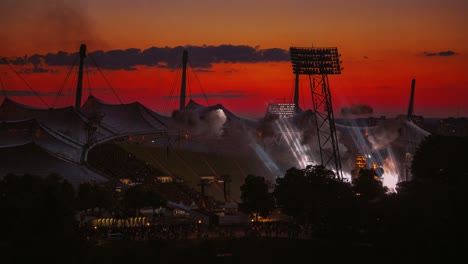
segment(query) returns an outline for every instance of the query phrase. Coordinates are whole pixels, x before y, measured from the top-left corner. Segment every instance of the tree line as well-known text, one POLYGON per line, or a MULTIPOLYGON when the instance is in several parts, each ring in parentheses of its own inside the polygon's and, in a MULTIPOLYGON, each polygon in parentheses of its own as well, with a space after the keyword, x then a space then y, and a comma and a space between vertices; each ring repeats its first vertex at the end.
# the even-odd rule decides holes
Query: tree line
MULTIPOLYGON (((280 209, 285 214, 291 216, 294 222, 312 228, 311 236, 327 239, 348 239, 361 241, 382 247, 398 244, 399 249, 433 251, 455 255, 468 248, 467 216, 468 202, 466 189, 468 176, 467 138, 431 135, 420 144, 414 156, 411 169, 413 177, 411 181, 399 182, 396 193, 389 193, 376 176, 373 170, 362 169, 358 178, 351 183, 341 181, 329 170, 321 166, 311 166, 301 169, 291 168, 271 186, 262 176, 248 175, 241 187, 241 202, 238 208, 257 220, 261 217, 266 217, 275 209, 280 209)), ((87 246, 78 226, 77 212, 86 211, 99 216, 101 209, 113 211, 117 217, 126 217, 138 214, 138 209, 145 207, 157 208, 166 204, 167 200, 150 185, 135 185, 118 195, 109 187, 85 182, 76 189, 56 173, 44 178, 27 175, 20 176, 9 174, 0 179, 0 209, 2 213, 0 220, 0 249, 7 253, 6 260, 19 260, 32 256, 47 256, 49 261, 69 259, 68 263, 79 263, 87 246)))
POLYGON ((371 169, 361 169, 359 176, 350 183, 341 181, 333 172, 321 166, 310 166, 304 169, 290 168, 283 177, 277 178, 272 190, 268 187, 268 183, 262 176, 248 175, 241 187, 241 202, 239 208, 257 220, 258 216, 267 217, 275 208, 280 208, 283 213, 292 217, 294 222, 313 227, 313 237, 355 239, 374 245, 402 248, 408 250, 417 250, 450 253, 460 253, 468 248, 467 216, 468 208, 467 182, 468 176, 468 138, 437 135, 431 135, 421 142, 414 155, 411 170, 413 176, 412 180, 398 183, 395 193, 388 193, 386 188, 378 178, 375 171, 371 169))

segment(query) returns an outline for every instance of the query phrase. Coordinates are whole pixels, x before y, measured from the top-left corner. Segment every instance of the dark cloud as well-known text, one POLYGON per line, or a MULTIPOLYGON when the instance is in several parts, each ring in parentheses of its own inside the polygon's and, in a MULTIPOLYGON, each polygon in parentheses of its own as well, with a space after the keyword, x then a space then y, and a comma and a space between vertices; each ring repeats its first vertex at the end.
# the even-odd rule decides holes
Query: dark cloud
MULTIPOLYGON (((251 94, 246 94, 245 92, 236 90, 226 90, 228 91, 223 91, 215 93, 199 94, 192 94, 191 93, 190 98, 203 98, 201 99, 210 98, 244 98, 254 96, 251 94)), ((179 95, 173 95, 171 96, 164 96, 161 98, 171 99, 175 98, 179 98, 179 95)))
POLYGON ((356 115, 371 114, 373 113, 373 109, 371 106, 364 104, 355 104, 348 107, 344 107, 341 109, 341 113, 343 116, 356 115))
POLYGON ((91 93, 97 92, 101 95, 111 95, 112 93, 112 89, 110 88, 104 88, 100 87, 94 88, 90 87, 92 88, 86 88, 87 91, 91 93))
POLYGON ((19 72, 20 73, 42 73, 53 72, 49 69, 48 69, 40 67, 34 67, 32 68, 21 69, 19 72))
POLYGON ((198 72, 214 72, 214 71, 209 69, 203 68, 198 68, 193 71, 198 72))
POLYGON ((3 95, 15 97, 21 97, 40 96, 74 96, 74 94, 70 94, 55 92, 45 92, 26 90, 3 90, 0 94, 0 95, 4 96, 3 95))
POLYGON ((150 88, 146 87, 142 87, 128 88, 116 87, 112 88, 98 87, 95 87, 91 88, 84 88, 93 91, 109 91, 113 89, 114 90, 125 90, 142 91, 147 91, 151 90, 150 88))
MULTIPOLYGON (((154 47, 144 50, 133 48, 122 50, 114 50, 104 51, 100 50, 88 52, 87 65, 91 67, 97 66, 104 69, 119 70, 136 70, 136 66, 144 66, 174 69, 181 67, 182 63, 182 53, 185 48, 188 52, 190 66, 198 71, 207 71, 211 68, 213 63, 247 63, 270 62, 282 62, 290 60, 289 51, 277 48, 261 49, 243 45, 221 45, 219 46, 202 46, 154 47)), ((14 65, 30 65, 67 66, 76 65, 79 52, 71 53, 60 51, 54 54, 52 52, 45 55, 36 54, 29 56, 10 58, 9 62, 14 65)))
POLYGON ((17 57, 13 58, 1 57, 0 60, 0 64, 1 64, 5 65, 9 63, 9 64, 16 65, 25 65, 30 64, 28 61, 28 57, 26 56, 24 57, 17 57))
POLYGON ((1 64, 5 65, 9 63, 11 65, 22 65, 33 66, 30 68, 31 67, 26 68, 22 67, 23 68, 16 70, 20 73, 45 73, 49 72, 52 73, 56 73, 56 70, 50 69, 45 66, 47 66, 44 61, 44 57, 40 55, 34 55, 30 57, 25 56, 23 57, 17 57, 12 60, 9 60, 5 57, 0 57, 0 64, 1 64))
POLYGON ((250 97, 253 95, 249 94, 248 94, 242 91, 232 90, 227 90, 229 91, 224 91, 216 93, 200 94, 191 95, 193 96, 191 97, 198 98, 243 98, 250 97))
POLYGON ((424 55, 429 57, 436 56, 443 56, 441 57, 452 56, 459 54, 455 52, 450 50, 446 50, 448 51, 432 52, 423 52, 424 55))
MULTIPOLYGON (((44 97, 53 96, 67 97, 69 96, 74 97, 76 93, 72 92, 73 93, 67 92, 60 92, 52 91, 46 92, 27 90, 1 90, 0 92, 0 96, 24 97, 35 96, 46 96, 44 97)), ((83 88, 86 90, 90 92, 99 92, 99 94, 109 95, 113 95, 112 88, 109 88, 98 87, 96 88, 83 88)), ((141 87, 139 88, 133 88, 130 90, 135 91, 135 90, 142 91, 148 91, 149 89, 150 88, 141 87)), ((128 90, 130 89, 124 88, 113 88, 115 90, 128 90)))
POLYGON ((232 73, 237 72, 239 71, 233 68, 230 69, 224 72, 228 73, 232 73))

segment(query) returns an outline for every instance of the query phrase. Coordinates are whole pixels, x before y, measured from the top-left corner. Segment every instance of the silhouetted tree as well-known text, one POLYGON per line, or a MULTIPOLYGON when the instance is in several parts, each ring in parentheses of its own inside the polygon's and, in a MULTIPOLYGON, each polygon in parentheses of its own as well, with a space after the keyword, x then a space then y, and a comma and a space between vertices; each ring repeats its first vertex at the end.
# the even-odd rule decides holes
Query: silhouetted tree
POLYGON ((56 174, 52 174, 44 178, 37 176, 29 175, 19 176, 8 174, 0 182, 0 209, 2 213, 0 220, 0 237, 2 253, 2 260, 6 263, 46 262, 51 263, 66 261, 72 263, 77 261, 82 240, 78 230, 78 224, 73 206, 74 198, 74 190, 71 184, 64 180, 56 174))
POLYGON ((92 209, 92 215, 94 215, 95 202, 94 195, 94 185, 90 183, 83 183, 79 185, 78 189, 78 193, 76 199, 76 207, 78 210, 85 211, 88 209, 92 209))
POLYGON ((454 136, 434 135, 430 135, 423 140, 417 148, 413 158, 411 170, 414 178, 419 180, 426 179, 430 179, 446 181, 449 180, 456 185, 459 183, 466 183, 465 179, 468 177, 468 156, 466 152, 468 148, 468 139, 454 136))
POLYGON ((166 205, 167 203, 167 199, 166 199, 158 192, 153 188, 149 187, 146 191, 146 203, 147 205, 152 207, 153 211, 153 216, 155 213, 155 209, 166 205))
POLYGON ((468 233, 466 228, 468 205, 467 192, 468 166, 468 156, 465 151, 468 147, 468 138, 438 135, 431 135, 421 142, 413 158, 412 168, 413 179, 409 182, 402 182, 398 184, 397 195, 394 202, 396 209, 392 210, 396 213, 392 220, 395 224, 392 234, 398 234, 405 237, 404 243, 409 247, 414 247, 441 253, 441 249, 451 256, 461 255, 462 251, 466 250, 468 233))
POLYGON ((134 215, 138 216, 139 209, 143 208, 147 203, 146 199, 147 197, 146 191, 144 186, 140 184, 129 187, 125 192, 123 198, 123 205, 126 210, 130 215, 134 215))
POLYGON ((309 201, 305 198, 308 196, 309 188, 307 179, 304 171, 293 167, 287 170, 285 176, 277 178, 275 188, 273 193, 276 200, 277 206, 281 208, 282 212, 287 215, 292 216, 297 220, 302 217, 306 214, 306 206, 309 201))
POLYGON ((134 215, 138 216, 140 209, 144 207, 152 207, 154 215, 154 210, 159 207, 167 204, 167 199, 160 194, 152 185, 145 185, 139 184, 130 187, 126 190, 124 194, 122 203, 124 208, 128 215, 134 215))
POLYGON ((355 228, 359 231, 360 239, 371 240, 376 236, 381 236, 382 222, 383 215, 387 208, 384 208, 385 204, 386 194, 388 192, 388 188, 383 185, 378 176, 377 172, 373 169, 363 169, 361 168, 358 173, 357 177, 352 180, 352 187, 357 199, 357 203, 353 213, 357 218, 355 228))
POLYGON ((103 185, 96 185, 96 191, 95 198, 97 202, 95 206, 99 209, 98 216, 101 216, 101 213, 102 209, 108 210, 109 209, 114 205, 113 196, 112 190, 107 186, 103 185))
POLYGON ((105 186, 93 183, 81 183, 78 188, 78 193, 76 199, 76 206, 77 210, 86 211, 91 208, 91 214, 94 215, 94 209, 98 208, 99 211, 98 216, 101 216, 101 209, 108 209, 112 206, 113 202, 112 191, 105 186))
POLYGON ((463 217, 468 210, 468 193, 466 189, 468 186, 468 137, 461 137, 438 135, 431 135, 421 142, 414 156, 411 168, 414 180, 414 185, 423 185, 430 189, 437 189, 438 197, 447 199, 447 202, 452 211, 450 215, 455 217, 452 220, 460 224, 463 217))
POLYGON ((384 196, 388 190, 388 187, 383 186, 382 182, 378 179, 378 175, 376 174, 375 170, 371 169, 360 169, 359 173, 357 178, 353 179, 352 185, 355 192, 361 199, 369 201, 384 196))
POLYGON ((345 228, 353 222, 351 215, 354 199, 350 184, 337 179, 333 171, 326 169, 324 166, 318 165, 316 166, 309 166, 305 169, 300 170, 296 168, 292 168, 287 171, 284 177, 277 179, 274 193, 277 204, 285 214, 293 216, 297 222, 313 223, 317 228, 338 230, 345 228))
POLYGON ((258 221, 258 216, 266 217, 273 210, 275 206, 273 195, 269 191, 269 187, 264 177, 252 175, 248 174, 245 180, 244 184, 240 186, 241 194, 241 199, 242 201, 239 205, 239 209, 243 212, 249 214, 253 214, 255 218, 255 221, 258 221))

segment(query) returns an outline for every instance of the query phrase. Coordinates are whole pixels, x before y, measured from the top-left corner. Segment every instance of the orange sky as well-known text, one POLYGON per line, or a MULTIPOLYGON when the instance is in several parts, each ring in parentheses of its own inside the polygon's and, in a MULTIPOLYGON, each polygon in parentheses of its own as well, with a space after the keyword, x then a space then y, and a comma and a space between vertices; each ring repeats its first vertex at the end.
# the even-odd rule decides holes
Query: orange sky
MULTIPOLYGON (((431 1, 427 0, 359 1, 334 0, 314 1, 293 0, 285 1, 185 1, 180 0, 164 1, 124 0, 79 1, 57 0, 44 3, 31 0, 19 1, 5 0, 0 2, 0 23, 5 26, 1 28, 0 57, 8 57, 52 53, 59 51, 75 52, 81 43, 86 43, 89 51, 137 48, 143 50, 152 47, 196 46, 230 44, 264 48, 279 48, 287 50, 291 46, 337 46, 342 56, 343 74, 330 77, 335 112, 339 114, 339 108, 355 103, 368 104, 374 109, 374 115, 406 114, 412 77, 416 79, 415 114, 438 117, 455 116, 468 116, 468 83, 466 62, 468 58, 468 34, 466 33, 468 2, 461 0, 431 1)), ((236 113, 250 117, 262 116, 268 102, 284 98, 291 100, 294 81, 290 62, 258 62, 254 63, 229 63, 213 64, 209 71, 188 75, 192 95, 207 94, 209 104, 221 103, 236 113)), ((140 101, 157 112, 164 111, 176 77, 176 72, 154 67, 140 66, 137 71, 103 71, 123 102, 140 101)), ((57 73, 22 73, 22 77, 37 91, 60 91, 69 67, 56 67, 57 73)), ((3 90, 30 90, 27 86, 5 65, 0 65, 3 90)), ((100 75, 94 73, 85 81, 84 88, 109 88, 100 75)), ((304 80, 301 90, 301 108, 310 108, 310 91, 304 80)), ((112 93, 108 96, 101 90, 95 90, 96 96, 116 101, 112 93)), ((11 97, 22 102, 34 103, 37 99, 24 96, 11 97)), ((73 74, 65 85, 67 90, 74 88, 73 78, 77 75, 73 74)), ((56 101, 60 104, 72 103, 73 99, 61 97, 56 101)), ((194 99, 203 104, 207 103, 203 97, 194 99)), ((170 107, 177 107, 176 99, 172 99, 170 107)), ((50 96, 45 99, 52 104, 54 97, 50 96)))

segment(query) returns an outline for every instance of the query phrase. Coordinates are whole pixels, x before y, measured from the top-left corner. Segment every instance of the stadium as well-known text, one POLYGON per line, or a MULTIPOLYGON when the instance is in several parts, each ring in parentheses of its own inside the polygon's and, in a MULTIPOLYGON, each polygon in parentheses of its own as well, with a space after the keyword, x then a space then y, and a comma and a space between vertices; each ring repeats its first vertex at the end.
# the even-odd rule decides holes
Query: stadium
MULTIPOLYGON (((220 104, 202 105, 192 99, 185 103, 185 81, 182 77, 180 108, 168 116, 157 113, 138 102, 126 104, 110 104, 91 94, 81 103, 81 86, 77 86, 77 104, 62 108, 40 108, 21 104, 6 96, 0 107, 0 159, 3 163, 0 169, 1 176, 11 173, 17 175, 30 174, 44 176, 54 173, 64 178, 75 186, 85 182, 122 186, 150 181, 158 182, 161 192, 174 204, 202 207, 207 200, 240 203, 240 187, 248 174, 265 177, 273 188, 276 177, 282 177, 288 168, 304 168, 310 165, 323 164, 323 153, 328 150, 337 152, 340 166, 329 168, 336 171, 338 167, 344 181, 351 181, 359 167, 379 168, 381 180, 392 192, 398 182, 411 179, 409 168, 415 148, 429 133, 412 122, 412 105, 407 115, 363 125, 350 120, 332 121, 336 138, 336 145, 324 141, 317 120, 317 109, 302 110, 295 103, 287 104, 271 103, 263 119, 253 120, 238 116, 220 104)), ((80 51, 83 60, 85 51, 80 51)))

